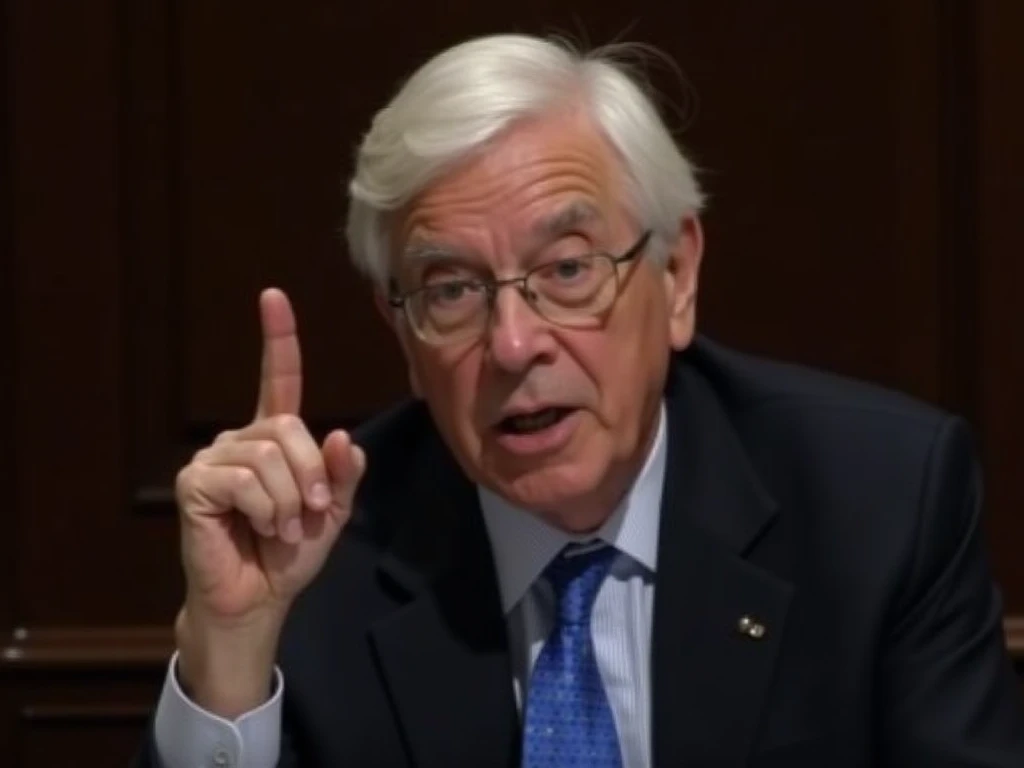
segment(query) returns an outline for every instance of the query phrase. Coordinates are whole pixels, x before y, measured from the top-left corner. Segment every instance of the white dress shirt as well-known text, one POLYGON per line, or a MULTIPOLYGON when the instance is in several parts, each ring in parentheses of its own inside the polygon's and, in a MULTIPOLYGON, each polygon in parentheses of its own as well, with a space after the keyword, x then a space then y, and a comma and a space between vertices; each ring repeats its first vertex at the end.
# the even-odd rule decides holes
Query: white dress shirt
MULTIPOLYGON (((662 404, 655 440, 638 477, 613 514, 596 533, 577 537, 554 527, 532 514, 518 509, 484 488, 477 489, 494 556, 499 587, 507 623, 514 679, 512 683, 517 703, 521 709, 532 668, 553 625, 555 611, 553 591, 541 573, 567 543, 601 539, 619 551, 596 597, 591 626, 599 669, 619 736, 624 768, 647 768, 651 767, 650 656, 658 535, 666 451, 665 410, 662 404)), ((274 768, 280 755, 281 701, 285 682, 278 669, 274 695, 262 706, 231 721, 202 710, 184 695, 175 677, 177 654, 172 657, 154 720, 157 752, 165 768, 274 768)))

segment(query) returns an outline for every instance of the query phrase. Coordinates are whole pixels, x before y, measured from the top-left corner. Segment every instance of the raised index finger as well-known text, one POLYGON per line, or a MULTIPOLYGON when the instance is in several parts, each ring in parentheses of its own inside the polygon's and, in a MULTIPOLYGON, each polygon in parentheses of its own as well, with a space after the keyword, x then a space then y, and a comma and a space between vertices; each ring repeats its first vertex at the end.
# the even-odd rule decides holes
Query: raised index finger
POLYGON ((262 332, 262 352, 261 375, 257 408, 257 419, 284 414, 298 414, 301 403, 302 385, 301 354, 294 314, 289 299, 283 291, 270 287, 261 293, 259 302, 262 332))

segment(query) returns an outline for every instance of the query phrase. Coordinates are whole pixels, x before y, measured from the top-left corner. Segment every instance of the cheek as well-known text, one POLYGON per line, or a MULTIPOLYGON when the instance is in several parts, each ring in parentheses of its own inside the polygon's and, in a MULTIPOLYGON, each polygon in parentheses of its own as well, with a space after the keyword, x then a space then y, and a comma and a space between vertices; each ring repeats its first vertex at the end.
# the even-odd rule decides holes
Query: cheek
POLYGON ((625 432, 634 426, 653 398, 660 398, 667 366, 669 352, 668 315, 658 297, 648 292, 637 301, 622 306, 623 312, 615 315, 606 330, 601 350, 590 352, 591 365, 587 368, 597 374, 604 417, 625 432))
POLYGON ((455 350, 429 350, 417 357, 415 369, 423 391, 423 395, 436 419, 446 431, 464 432, 467 428, 472 428, 472 420, 479 380, 479 366, 473 359, 473 354, 460 354, 455 350))
POLYGON ((624 343, 607 328, 602 332, 576 339, 562 347, 573 360, 573 367, 577 368, 576 374, 583 377, 590 395, 588 399, 597 428, 605 432, 622 433, 626 424, 631 420, 637 398, 638 358, 635 343, 624 343))

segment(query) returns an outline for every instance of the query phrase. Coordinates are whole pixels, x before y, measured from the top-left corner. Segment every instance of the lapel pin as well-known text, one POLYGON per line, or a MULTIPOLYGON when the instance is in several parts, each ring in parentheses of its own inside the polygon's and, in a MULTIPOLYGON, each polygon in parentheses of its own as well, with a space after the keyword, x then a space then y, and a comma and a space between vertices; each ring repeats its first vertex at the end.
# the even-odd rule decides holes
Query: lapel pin
POLYGON ((738 620, 737 629, 740 633, 754 640, 760 640, 764 638, 766 634, 766 626, 746 614, 738 620))

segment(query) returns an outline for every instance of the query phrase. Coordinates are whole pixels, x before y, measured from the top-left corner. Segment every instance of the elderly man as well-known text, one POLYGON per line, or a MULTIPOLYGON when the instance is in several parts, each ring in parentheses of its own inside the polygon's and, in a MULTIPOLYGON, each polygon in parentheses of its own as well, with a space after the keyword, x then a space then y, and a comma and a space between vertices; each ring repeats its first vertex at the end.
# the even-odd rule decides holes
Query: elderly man
POLYGON ((701 197, 693 172, 642 91, 610 57, 524 36, 471 40, 428 61, 376 117, 359 151, 347 231, 353 260, 375 281, 380 309, 403 349, 415 398, 349 435, 337 430, 318 446, 298 416, 302 386, 298 334, 287 297, 270 289, 260 299, 265 354, 256 419, 222 435, 182 470, 177 485, 187 592, 176 626, 177 647, 140 766, 594 766, 1024 766, 1024 714, 1001 634, 1001 609, 979 535, 979 480, 963 423, 896 394, 736 354, 695 335, 695 305, 702 248, 701 197))

